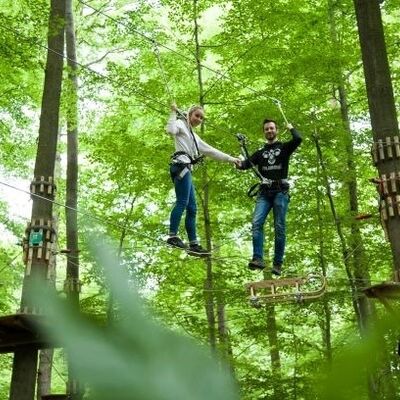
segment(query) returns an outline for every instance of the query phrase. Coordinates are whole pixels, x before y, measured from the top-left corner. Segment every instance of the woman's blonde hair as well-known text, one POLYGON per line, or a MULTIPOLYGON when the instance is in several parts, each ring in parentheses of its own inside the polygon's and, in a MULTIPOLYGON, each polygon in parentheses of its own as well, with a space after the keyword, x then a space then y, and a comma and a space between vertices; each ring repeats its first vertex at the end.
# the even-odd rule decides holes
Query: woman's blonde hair
POLYGON ((197 110, 202 110, 204 113, 204 108, 202 106, 198 105, 193 105, 188 109, 187 113, 188 117, 190 117, 192 113, 196 111, 197 110))

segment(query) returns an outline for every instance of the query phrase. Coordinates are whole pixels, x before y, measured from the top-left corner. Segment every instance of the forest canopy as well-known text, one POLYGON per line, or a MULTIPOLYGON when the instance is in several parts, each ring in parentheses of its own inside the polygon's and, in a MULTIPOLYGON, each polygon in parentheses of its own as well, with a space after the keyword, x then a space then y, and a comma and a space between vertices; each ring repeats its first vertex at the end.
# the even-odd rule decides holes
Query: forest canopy
MULTIPOLYGON (((156 359, 165 364, 162 344, 202 351, 211 351, 214 361, 199 362, 199 373, 213 388, 246 399, 393 399, 399 396, 398 317, 395 298, 386 303, 366 296, 366 289, 376 284, 399 281, 400 257, 395 244, 399 220, 397 192, 400 150, 385 143, 396 143, 400 97, 400 3, 394 0, 232 1, 139 0, 135 2, 88 0, 66 1, 66 11, 54 1, 0 0, 0 195, 1 251, 0 255, 0 315, 19 314, 29 302, 25 296, 32 227, 37 225, 54 234, 48 259, 40 261, 48 269, 44 280, 51 281, 57 294, 75 307, 76 315, 60 319, 60 325, 82 339, 87 331, 71 328, 76 324, 117 327, 106 334, 119 336, 109 354, 123 361, 124 348, 133 358, 142 350, 150 371, 156 370, 156 359), (292 139, 285 123, 290 122, 304 139, 289 161, 290 202, 287 217, 287 242, 282 277, 322 276, 328 284, 322 295, 312 301, 297 295, 287 302, 276 301, 254 308, 245 285, 251 281, 270 280, 274 251, 274 227, 272 214, 265 223, 265 271, 250 271, 247 265, 252 255, 252 221, 255 199, 247 196, 248 189, 259 180, 254 173, 208 158, 193 171, 197 202, 197 228, 200 241, 211 253, 211 257, 197 258, 167 246, 170 213, 176 198, 168 167, 175 144, 165 130, 173 102, 184 113, 195 103, 204 106, 205 120, 195 131, 205 142, 234 157, 243 156, 237 134, 244 135, 250 155, 264 145, 263 120, 269 118, 276 121, 281 142, 292 139), (365 11, 379 13, 384 43, 381 49, 388 62, 387 84, 380 90, 385 75, 381 68, 374 79, 367 69, 361 15, 365 11), (219 381, 204 370, 215 364, 226 366, 235 384, 223 372, 219 381), (47 203, 31 193, 44 175, 47 203), (388 103, 376 104, 383 92, 393 95, 393 113, 388 103), (110 279, 110 264, 118 271, 119 284, 110 279), (139 307, 121 303, 120 291, 139 307), (392 216, 387 193, 392 186, 393 193, 392 216), (159 341, 150 336, 154 321, 159 341), (151 342, 159 352, 152 361, 151 342), (126 333, 137 328, 139 337, 126 333), (111 245, 95 247, 106 239, 111 245)), ((60 349, 38 361, 49 366, 39 377, 36 396, 71 391, 72 363, 68 350, 60 349)), ((168 386, 169 398, 179 398, 198 383, 185 378, 185 364, 190 372, 198 364, 170 355, 171 368, 183 382, 168 386)), ((0 399, 8 399, 16 366, 13 354, 0 354, 0 399)), ((100 382, 79 369, 87 384, 84 399, 99 395, 100 382)), ((164 398, 156 385, 150 384, 149 392, 136 398, 164 398)), ((146 369, 139 364, 131 369, 144 380, 146 369)), ((182 220, 179 233, 184 241, 188 241, 182 220)), ((378 38, 379 29, 369 24, 370 31, 378 38)))

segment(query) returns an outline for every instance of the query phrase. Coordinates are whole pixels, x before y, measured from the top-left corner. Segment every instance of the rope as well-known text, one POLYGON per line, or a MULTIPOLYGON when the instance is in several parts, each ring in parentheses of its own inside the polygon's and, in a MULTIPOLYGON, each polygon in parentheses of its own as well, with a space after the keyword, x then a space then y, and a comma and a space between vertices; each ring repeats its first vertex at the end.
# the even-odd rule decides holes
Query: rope
MULTIPOLYGON (((130 31, 140 36, 146 40, 173 53, 178 56, 188 61, 193 62, 192 58, 185 55, 175 50, 170 47, 159 42, 155 40, 146 34, 138 30, 133 28, 131 25, 110 16, 104 12, 96 8, 82 0, 77 0, 82 4, 90 8, 97 13, 102 15, 120 25, 127 27, 129 31, 130 31)), ((241 82, 226 76, 227 71, 221 72, 214 69, 204 64, 199 63, 199 67, 203 68, 219 76, 220 80, 224 78, 234 84, 239 85, 243 88, 247 89, 253 93, 259 95, 261 94, 264 98, 271 100, 275 104, 279 103, 280 105, 280 100, 274 97, 265 94, 251 87, 246 85, 241 82)))
POLYGON ((279 100, 275 99, 274 102, 276 105, 282 116, 284 120, 286 125, 289 125, 289 123, 284 112, 282 108, 281 103, 279 100))
POLYGON ((159 50, 157 44, 155 40, 153 40, 154 47, 154 51, 161 73, 164 83, 165 88, 167 92, 170 102, 170 103, 175 102, 175 96, 171 93, 165 71, 163 67, 159 50))
MULTIPOLYGON (((45 201, 49 202, 53 204, 73 211, 88 218, 100 222, 103 226, 105 222, 108 226, 112 226, 120 230, 124 229, 129 232, 138 236, 152 241, 153 242, 155 241, 161 244, 165 247, 170 249, 166 242, 160 239, 156 239, 152 236, 150 236, 143 234, 139 234, 136 229, 131 228, 109 221, 104 222, 101 218, 84 211, 82 211, 77 208, 72 207, 47 198, 43 196, 28 191, 17 187, 2 181, 0 181, 0 185, 2 185, 29 195, 45 201)), ((216 261, 220 261, 222 258, 210 256, 203 258, 206 259, 211 258, 209 259, 216 261)), ((177 259, 179 256, 173 257, 177 259)))
MULTIPOLYGON (((255 89, 244 85, 240 82, 226 77, 225 75, 206 66, 207 65, 200 64, 203 68, 207 69, 223 78, 225 78, 234 83, 239 84, 253 92, 258 93, 255 89)), ((188 58, 168 47, 161 44, 150 38, 146 35, 136 30, 134 30, 129 26, 134 32, 140 35, 154 44, 157 44, 182 57, 188 58)), ((164 69, 161 62, 158 48, 156 48, 156 54, 163 76, 164 82, 170 97, 172 97, 168 85, 164 69)), ((287 119, 282 109, 280 100, 270 96, 264 96, 273 101, 280 111, 285 122, 288 123, 287 119)), ((115 83, 110 77, 93 70, 86 66, 77 62, 76 64, 85 69, 100 76, 105 79, 115 83)), ((101 219, 99 218, 65 205, 53 201, 54 204, 70 209, 94 219, 99 220, 101 219)), ((140 96, 164 106, 165 104, 151 97, 144 95, 137 90, 132 90, 140 96)), ((96 9, 90 5, 80 0, 81 3, 103 15, 119 23, 121 23, 103 12, 96 9)), ((59 55, 60 56, 68 60, 70 59, 63 54, 61 54, 33 40, 33 42, 37 45, 59 55)), ((0 184, 11 187, 14 189, 22 191, 30 195, 34 195, 32 193, 22 190, 0 181, 0 184)), ((26 40, 32 42, 32 39, 25 37, 15 30, 11 29, 15 33, 17 33, 19 37, 22 37, 26 40)), ((161 113, 163 112, 147 104, 146 106, 161 113)), ((113 226, 122 227, 118 224, 112 223, 108 223, 113 226)), ((37 196, 45 200, 49 201, 51 200, 35 194, 37 196)), ((1 25, 0 26, 5 29, 10 30, 10 27, 5 27, 1 25)), ((124 227, 124 229, 131 230, 128 228, 124 227)))
MULTIPOLYGON (((66 60, 73 62, 81 68, 88 71, 93 74, 96 75, 113 84, 121 90, 121 84, 117 80, 113 79, 106 75, 94 70, 87 66, 81 63, 71 59, 66 55, 58 52, 52 49, 47 46, 42 44, 38 41, 26 36, 22 34, 18 31, 9 27, 0 24, 0 28, 5 30, 12 31, 17 37, 26 41, 34 44, 61 57, 66 60)), ((125 93, 129 96, 131 93, 131 91, 141 97, 154 103, 156 103, 166 108, 167 105, 155 98, 149 96, 138 89, 129 88, 132 90, 125 93)), ((153 106, 146 103, 145 106, 161 114, 165 114, 166 113, 153 106)))
MULTIPOLYGON (((0 22, 0 28, 13 32, 17 37, 28 42, 28 43, 32 43, 57 55, 68 61, 75 62, 78 66, 84 70, 86 70, 92 74, 96 75, 113 84, 120 90, 123 90, 124 88, 118 81, 106 75, 92 69, 88 66, 71 59, 66 55, 62 54, 35 40, 22 34, 18 31, 9 27, 4 26, 0 22)), ((170 104, 167 104, 145 94, 139 89, 130 88, 130 90, 125 92, 126 95, 129 96, 134 93, 144 99, 158 104, 163 107, 163 109, 171 107, 170 104)), ((230 135, 237 135, 228 130, 211 123, 208 119, 204 119, 205 124, 216 130, 222 131, 230 135)), ((165 115, 165 111, 157 108, 153 106, 148 103, 143 104, 148 108, 153 110, 162 115, 165 115)), ((177 113, 181 116, 186 119, 186 115, 181 111, 177 109, 177 113)), ((164 78, 166 83, 166 76, 165 78, 164 78)), ((148 39, 153 41, 153 39, 148 39)))

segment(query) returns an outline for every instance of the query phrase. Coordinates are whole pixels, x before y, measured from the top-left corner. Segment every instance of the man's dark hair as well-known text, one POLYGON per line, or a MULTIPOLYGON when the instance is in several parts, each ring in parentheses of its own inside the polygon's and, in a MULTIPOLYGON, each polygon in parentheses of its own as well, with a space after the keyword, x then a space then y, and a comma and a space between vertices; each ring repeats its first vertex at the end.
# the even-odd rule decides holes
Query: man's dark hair
POLYGON ((271 122, 275 124, 275 127, 277 127, 277 124, 275 120, 269 119, 265 119, 263 122, 262 126, 264 127, 266 123, 270 123, 271 122))

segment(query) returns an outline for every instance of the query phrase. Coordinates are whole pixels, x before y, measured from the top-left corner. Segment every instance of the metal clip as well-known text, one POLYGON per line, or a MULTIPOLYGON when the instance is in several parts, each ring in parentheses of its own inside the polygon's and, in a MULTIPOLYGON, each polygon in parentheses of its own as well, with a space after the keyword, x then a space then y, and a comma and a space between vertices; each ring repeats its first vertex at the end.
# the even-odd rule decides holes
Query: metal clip
POLYGON ((273 182, 273 180, 263 177, 262 180, 261 184, 265 185, 269 187, 271 187, 273 182))
POLYGON ((236 136, 239 141, 240 142, 244 144, 244 142, 245 144, 247 139, 246 136, 240 133, 237 133, 236 136))

